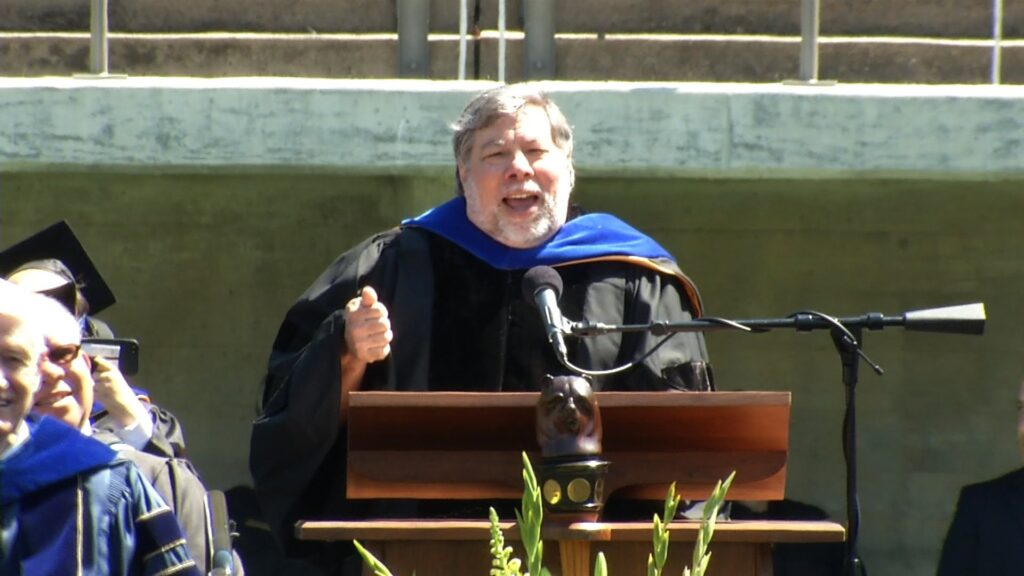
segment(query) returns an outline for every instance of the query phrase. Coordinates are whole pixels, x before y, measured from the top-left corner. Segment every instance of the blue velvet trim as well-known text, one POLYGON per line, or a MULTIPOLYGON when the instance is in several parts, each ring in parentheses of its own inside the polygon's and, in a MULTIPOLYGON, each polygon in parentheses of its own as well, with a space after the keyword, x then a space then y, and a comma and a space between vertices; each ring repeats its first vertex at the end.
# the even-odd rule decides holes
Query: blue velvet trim
POLYGON ((2 573, 30 575, 39 574, 76 574, 79 555, 77 547, 77 525, 81 511, 77 498, 78 481, 76 476, 28 495, 19 502, 17 538, 11 554, 2 565, 2 573))
POLYGON ((674 260, 666 250, 651 238, 611 215, 598 213, 584 215, 567 222, 549 242, 531 249, 514 249, 498 242, 476 227, 467 217, 465 197, 457 197, 414 218, 403 221, 402 225, 422 228, 444 237, 495 268, 506 270, 526 269, 539 265, 553 266, 586 259, 614 256, 629 256, 645 258, 674 260))
POLYGON ((117 456, 114 451, 101 442, 84 436, 78 431, 51 417, 27 418, 31 435, 28 441, 7 458, 0 462, 0 506, 20 499, 27 495, 82 473, 107 466, 117 456))

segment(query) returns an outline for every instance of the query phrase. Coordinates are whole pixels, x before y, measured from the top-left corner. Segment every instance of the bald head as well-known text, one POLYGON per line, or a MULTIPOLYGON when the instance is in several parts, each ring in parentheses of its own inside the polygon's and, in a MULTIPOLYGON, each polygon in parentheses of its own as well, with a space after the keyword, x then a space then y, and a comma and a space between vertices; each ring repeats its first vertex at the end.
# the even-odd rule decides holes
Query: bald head
POLYGON ((29 411, 41 383, 40 366, 45 347, 42 321, 35 312, 39 297, 6 281, 0 281, 0 451, 6 450, 16 438, 25 416, 29 411))
POLYGON ((44 325, 37 313, 40 296, 5 280, 0 279, 0 316, 10 319, 5 328, 0 334, 6 335, 11 334, 16 330, 20 337, 24 339, 24 344, 38 357, 45 348, 44 337, 44 325))

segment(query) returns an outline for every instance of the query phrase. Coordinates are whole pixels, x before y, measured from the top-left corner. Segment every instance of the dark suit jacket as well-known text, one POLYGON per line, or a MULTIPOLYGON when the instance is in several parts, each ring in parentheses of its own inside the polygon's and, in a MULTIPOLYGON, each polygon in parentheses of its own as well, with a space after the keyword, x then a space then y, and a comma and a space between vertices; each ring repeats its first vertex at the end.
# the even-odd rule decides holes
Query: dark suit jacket
POLYGON ((1024 574, 1024 467, 996 479, 966 486, 961 490, 955 514, 943 546, 937 576, 957 576, 980 575, 991 576, 1008 575, 1019 576, 1024 574))

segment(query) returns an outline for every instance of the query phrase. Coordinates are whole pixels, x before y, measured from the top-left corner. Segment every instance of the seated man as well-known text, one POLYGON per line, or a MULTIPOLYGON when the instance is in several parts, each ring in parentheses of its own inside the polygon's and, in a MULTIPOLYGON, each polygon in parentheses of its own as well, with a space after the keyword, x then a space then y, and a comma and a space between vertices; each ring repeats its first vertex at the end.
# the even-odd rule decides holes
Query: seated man
POLYGON ((0 280, 0 468, 0 534, 0 573, 13 576, 32 576, 44 574, 99 574, 115 576, 172 574, 194 576, 200 575, 173 513, 130 461, 119 458, 110 448, 51 418, 25 419, 40 385, 40 367, 43 361, 59 361, 67 349, 46 350, 43 321, 35 314, 39 302, 21 289, 0 280))
MULTIPOLYGON (((686 321, 701 313, 700 294, 663 247, 615 217, 604 214, 581 215, 569 205, 575 179, 572 128, 553 101, 529 85, 510 85, 486 91, 471 101, 455 124, 456 197, 421 216, 372 237, 338 257, 287 313, 274 342, 262 395, 262 413, 252 427, 250 466, 262 508, 279 539, 293 552, 301 551, 292 534, 294 521, 305 518, 355 518, 382 513, 345 499, 346 421, 350 390, 450 391, 538 391, 545 375, 571 375, 569 364, 605 374, 594 377, 594 390, 708 390, 713 388, 704 339, 698 334, 677 334, 669 338, 641 332, 569 340, 564 350, 549 343, 544 322, 522 287, 526 271, 539 266, 556 266, 566 288, 560 304, 568 318, 613 324, 686 321)), ((336 572, 344 560, 328 557, 323 563, 336 572)), ((325 554, 352 555, 343 545, 325 554)))
MULTIPOLYGON (((61 221, 0 252, 0 276, 36 292, 49 296, 62 303, 76 318, 80 324, 83 337, 112 338, 113 333, 109 326, 93 316, 116 302, 113 293, 66 222, 61 221)), ((164 457, 186 458, 184 435, 178 419, 171 413, 150 402, 148 395, 141 391, 131 389, 117 365, 106 359, 97 357, 92 365, 96 387, 96 411, 91 416, 97 429, 104 429, 117 434, 123 441, 140 450, 164 457)))
MULTIPOLYGON (((1024 525, 1021 514, 1024 509, 1024 467, 1020 467, 997 478, 965 486, 960 492, 954 515, 942 547, 937 576, 966 576, 970 575, 1005 576, 1024 574, 1024 525)), ((1017 404, 1018 415, 1017 436, 1024 455, 1024 381, 1018 389, 1017 404)))
POLYGON ((34 413, 55 418, 108 445, 125 458, 135 463, 144 476, 171 507, 184 530, 192 556, 203 573, 208 573, 213 554, 207 521, 206 488, 192 470, 180 460, 144 453, 125 443, 114 433, 94 429, 89 418, 93 403, 95 386, 91 374, 91 358, 81 351, 81 339, 77 323, 70 313, 53 299, 33 294, 39 300, 36 307, 41 318, 45 319, 44 333, 48 354, 44 356, 41 366, 42 383, 33 408, 34 413))

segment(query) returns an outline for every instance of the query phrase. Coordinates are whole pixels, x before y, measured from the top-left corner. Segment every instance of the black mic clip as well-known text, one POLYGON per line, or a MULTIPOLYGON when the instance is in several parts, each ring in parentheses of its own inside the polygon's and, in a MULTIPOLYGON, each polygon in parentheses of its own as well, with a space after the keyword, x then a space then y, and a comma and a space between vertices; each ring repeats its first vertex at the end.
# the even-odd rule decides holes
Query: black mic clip
POLYGON ((565 320, 566 333, 573 336, 588 337, 602 335, 618 331, 616 326, 606 324, 598 322, 582 321, 584 322, 574 322, 565 320))

